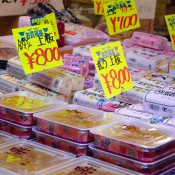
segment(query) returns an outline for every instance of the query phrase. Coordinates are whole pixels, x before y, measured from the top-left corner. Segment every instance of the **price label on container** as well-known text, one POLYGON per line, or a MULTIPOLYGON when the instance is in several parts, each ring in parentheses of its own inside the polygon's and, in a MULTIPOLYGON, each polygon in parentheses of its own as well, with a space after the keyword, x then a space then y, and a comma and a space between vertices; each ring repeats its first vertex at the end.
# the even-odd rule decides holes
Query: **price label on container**
POLYGON ((166 15, 165 18, 169 33, 171 39, 172 45, 175 51, 175 14, 172 15, 166 15))
POLYGON ((127 65, 122 48, 121 44, 118 40, 118 42, 109 43, 107 44, 91 48, 90 51, 93 58, 98 75, 105 94, 106 98, 111 98, 119 94, 132 88, 133 88, 133 84, 132 81, 127 65))
POLYGON ((51 24, 51 25, 53 29, 56 40, 58 40, 60 37, 58 31, 58 30, 55 14, 53 13, 49 14, 48 14, 44 16, 39 16, 31 18, 30 19, 31 24, 32 26, 37 25, 47 24, 51 24))
POLYGON ((103 5, 104 9, 105 16, 107 24, 109 34, 112 35, 119 33, 137 28, 141 27, 140 26, 140 22, 139 19, 135 2, 135 0, 123 0, 121 1, 106 3, 103 5))
POLYGON ((54 67, 63 65, 62 59, 58 47, 57 43, 55 39, 51 25, 41 25, 37 26, 32 26, 14 29, 12 30, 16 46, 25 74, 30 74, 36 72, 42 71, 54 67))

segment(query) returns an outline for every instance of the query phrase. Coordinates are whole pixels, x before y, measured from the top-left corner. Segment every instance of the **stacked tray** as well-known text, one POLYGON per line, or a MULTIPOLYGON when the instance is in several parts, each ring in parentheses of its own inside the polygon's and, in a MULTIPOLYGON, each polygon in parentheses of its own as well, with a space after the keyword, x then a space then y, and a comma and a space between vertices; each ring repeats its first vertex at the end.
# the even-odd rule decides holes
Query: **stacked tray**
POLYGON ((18 174, 22 175, 31 174, 37 174, 35 173, 42 170, 56 165, 59 166, 70 161, 71 159, 75 159, 75 157, 71 154, 56 150, 50 148, 30 141, 22 140, 18 140, 16 141, 8 144, 3 147, 0 147, 0 158, 1 156, 0 163, 0 167, 2 170, 0 169, 0 174, 4 173, 5 174, 18 174))
POLYGON ((93 141, 92 135, 90 133, 90 129, 94 127, 104 125, 104 124, 113 122, 116 119, 111 114, 107 114, 101 111, 95 110, 88 108, 76 105, 67 105, 67 106, 54 109, 43 112, 35 113, 34 115, 36 119, 37 122, 37 126, 38 130, 33 129, 36 134, 36 140, 43 143, 51 146, 51 145, 64 150, 69 150, 70 152, 74 152, 77 156, 84 155, 86 155, 87 149, 87 145, 91 142, 93 141), (43 134, 46 133, 48 134, 43 134))
POLYGON ((145 123, 139 122, 132 120, 128 120, 126 121, 121 121, 115 122, 111 124, 105 125, 102 127, 97 127, 91 130, 92 135, 93 133, 94 139, 94 145, 90 145, 89 147, 94 157, 99 159, 104 160, 110 163, 130 169, 140 173, 153 175, 158 173, 158 174, 174 166, 175 158, 175 135, 169 131, 157 128, 145 123))
POLYGON ((62 166, 63 167, 57 166, 53 167, 48 169, 41 172, 38 172, 37 175, 59 175, 80 175, 80 174, 83 175, 139 175, 139 173, 136 173, 123 168, 118 167, 92 158, 84 156, 75 160, 71 161, 67 164, 62 166))
POLYGON ((32 127, 36 125, 36 121, 33 116, 34 112, 38 112, 43 111, 61 106, 64 106, 68 104, 66 103, 61 101, 55 100, 42 96, 30 92, 20 91, 18 92, 6 94, 0 96, 0 119, 1 117, 0 124, 0 130, 14 134, 20 137, 20 138, 24 138, 29 139, 27 138, 32 138, 32 127))

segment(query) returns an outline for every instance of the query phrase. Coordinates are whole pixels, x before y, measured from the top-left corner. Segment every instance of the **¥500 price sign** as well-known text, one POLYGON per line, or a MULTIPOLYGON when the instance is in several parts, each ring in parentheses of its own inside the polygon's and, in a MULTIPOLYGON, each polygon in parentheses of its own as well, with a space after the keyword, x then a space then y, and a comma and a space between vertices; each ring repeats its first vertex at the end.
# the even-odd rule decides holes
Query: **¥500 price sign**
POLYGON ((63 65, 63 64, 60 52, 59 52, 57 43, 55 39, 51 25, 41 25, 37 26, 32 26, 14 29, 12 30, 19 56, 25 73, 28 74, 45 70, 45 69, 52 68, 54 67, 63 65))
POLYGON ((106 20, 109 34, 112 35, 119 33, 137 28, 141 27, 140 26, 139 18, 138 15, 136 7, 135 0, 120 0, 122 1, 112 2, 108 3, 103 5, 104 9, 105 15, 106 20))
POLYGON ((109 43, 107 44, 91 48, 90 51, 92 55, 95 65, 99 78, 105 94, 106 98, 111 98, 119 94, 132 88, 133 88, 133 84, 132 81, 127 65, 122 48, 121 44, 118 40, 118 42, 109 43))

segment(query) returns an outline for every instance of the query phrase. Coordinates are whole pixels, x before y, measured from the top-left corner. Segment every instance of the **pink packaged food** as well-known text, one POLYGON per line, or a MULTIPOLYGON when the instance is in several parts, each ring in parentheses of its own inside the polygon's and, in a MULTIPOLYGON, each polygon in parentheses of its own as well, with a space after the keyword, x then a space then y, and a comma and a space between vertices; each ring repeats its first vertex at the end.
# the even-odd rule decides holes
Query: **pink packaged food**
POLYGON ((44 112, 35 113, 34 116, 36 117, 38 129, 43 132, 45 132, 51 134, 70 140, 81 143, 87 143, 93 140, 90 133, 90 129, 94 127, 109 123, 114 121, 114 117, 110 114, 105 113, 101 111, 95 110, 88 108, 76 105, 68 105, 68 106, 46 111, 44 112))
POLYGON ((61 48, 59 47, 64 47, 64 34, 60 34, 59 36, 61 37, 57 40, 58 47, 61 48))
POLYGON ((140 45, 145 47, 149 47, 155 49, 162 50, 166 50, 167 46, 168 39, 164 37, 156 35, 146 33, 138 32, 134 32, 132 38, 132 43, 140 45))
POLYGON ((63 61, 65 65, 70 65, 74 66, 79 67, 82 65, 83 65, 83 75, 86 76, 89 74, 89 61, 87 60, 83 60, 82 57, 69 54, 65 54, 63 57, 63 61))
POLYGON ((94 75, 89 74, 86 78, 85 81, 83 90, 84 89, 85 90, 89 88, 92 88, 93 87, 94 79, 94 75))
POLYGON ((89 147, 93 155, 93 157, 98 159, 115 165, 135 171, 135 173, 141 173, 145 175, 160 175, 160 173, 161 173, 175 166, 175 154, 173 154, 169 156, 151 163, 146 163, 142 162, 132 159, 122 156, 121 156, 117 154, 113 154, 109 152, 104 151, 97 148, 93 145, 90 145, 89 147))
POLYGON ((94 143, 97 148, 114 153, 120 154, 143 162, 153 162, 172 154, 175 153, 175 138, 174 134, 167 130, 156 128, 152 125, 147 124, 145 123, 130 119, 120 119, 121 121, 114 122, 110 124, 101 127, 97 127, 93 129, 90 130, 94 137, 94 143))
POLYGON ((51 135, 41 132, 36 128, 34 128, 32 129, 35 134, 36 138, 36 141, 48 146, 58 149, 75 154, 78 157, 82 156, 86 156, 87 155, 88 147, 88 145, 91 143, 87 144, 89 143, 85 144, 82 144, 74 142, 64 139, 61 138, 56 136, 51 135))
POLYGON ((33 117, 33 113, 55 108, 59 106, 63 106, 68 104, 67 103, 42 96, 39 95, 34 93, 23 91, 19 91, 17 92, 5 94, 0 96, 0 118, 4 119, 17 123, 21 125, 35 125, 36 123, 35 119, 33 117))
POLYGON ((104 40, 109 40, 109 36, 101 31, 84 26, 71 23, 65 23, 65 34, 64 32, 65 38, 65 44, 70 45, 74 45, 74 46, 78 45, 89 44, 97 42, 100 42, 104 40))
POLYGON ((33 135, 32 128, 34 126, 24 126, 20 125, 4 120, 0 119, 0 130, 2 130, 3 131, 11 134, 17 136, 22 139, 30 139, 34 138, 34 133, 33 135))
POLYGON ((102 106, 102 108, 100 110, 108 112, 115 112, 115 110, 121 108, 125 108, 126 106, 126 108, 130 106, 131 104, 123 102, 117 101, 113 101, 115 102, 110 102, 102 106))
POLYGON ((66 65, 65 65, 59 67, 69 71, 82 75, 83 75, 83 65, 81 64, 78 65, 80 66, 66 65))

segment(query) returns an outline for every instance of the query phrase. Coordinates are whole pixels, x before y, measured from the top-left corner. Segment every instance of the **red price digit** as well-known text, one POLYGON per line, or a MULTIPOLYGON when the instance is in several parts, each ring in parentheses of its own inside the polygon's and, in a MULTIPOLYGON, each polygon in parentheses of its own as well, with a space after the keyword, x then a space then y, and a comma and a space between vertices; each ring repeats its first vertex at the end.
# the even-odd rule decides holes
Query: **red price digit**
POLYGON ((41 48, 36 49, 35 52, 34 52, 30 55, 29 55, 25 52, 24 54, 28 60, 28 64, 30 65, 30 69, 34 69, 34 65, 39 65, 43 66, 47 64, 49 62, 51 62, 55 60, 55 61, 59 61, 61 57, 61 55, 57 47, 53 47, 55 48, 48 48, 44 50, 41 48))
POLYGON ((112 92, 112 88, 119 89, 122 87, 120 86, 126 83, 124 82, 130 82, 131 79, 129 71, 127 67, 123 67, 125 68, 119 70, 118 73, 115 69, 111 69, 106 75, 102 74, 101 75, 103 79, 104 77, 105 83, 106 84, 109 94, 113 93, 112 92))
POLYGON ((119 24, 120 31, 121 30, 131 27, 129 26, 135 26, 138 20, 138 15, 136 14, 134 14, 131 16, 116 17, 110 18, 110 20, 113 26, 113 30, 115 34, 116 32, 116 27, 117 29, 116 25, 117 27, 117 21, 119 24))

